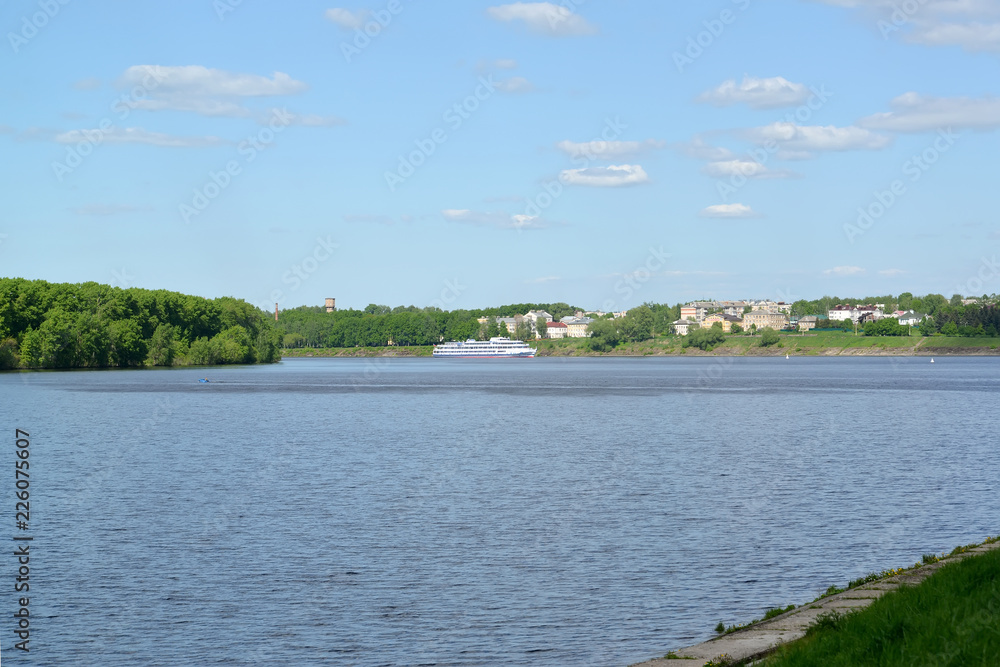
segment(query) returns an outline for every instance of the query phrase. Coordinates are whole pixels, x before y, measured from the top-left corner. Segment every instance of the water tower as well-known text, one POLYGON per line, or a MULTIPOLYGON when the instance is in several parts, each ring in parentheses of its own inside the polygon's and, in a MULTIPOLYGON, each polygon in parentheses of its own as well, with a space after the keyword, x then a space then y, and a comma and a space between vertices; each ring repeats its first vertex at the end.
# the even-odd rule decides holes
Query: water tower
POLYGON ((325 298, 325 303, 326 313, 333 313, 336 309, 335 298, 325 298))

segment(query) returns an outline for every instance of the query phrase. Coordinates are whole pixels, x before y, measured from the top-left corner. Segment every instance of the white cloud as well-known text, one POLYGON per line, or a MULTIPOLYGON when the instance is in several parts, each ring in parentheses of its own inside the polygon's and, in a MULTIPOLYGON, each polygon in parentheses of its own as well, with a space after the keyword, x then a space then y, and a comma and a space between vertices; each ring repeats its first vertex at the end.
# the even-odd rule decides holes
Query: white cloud
POLYGON ((562 141, 556 144, 556 148, 573 158, 584 157, 591 159, 604 159, 609 160, 636 156, 651 150, 660 149, 666 146, 665 142, 650 139, 642 142, 634 141, 604 141, 598 140, 582 143, 567 141, 562 141))
POLYGON ((488 8, 487 13, 491 18, 503 22, 522 21, 531 32, 555 37, 589 35, 597 32, 597 28, 566 7, 547 2, 537 2, 533 3, 517 2, 488 8))
POLYGON ((909 41, 931 46, 945 46, 958 45, 971 52, 1000 52, 1000 23, 976 23, 958 24, 954 23, 930 26, 922 25, 909 37, 909 41))
POLYGON ((866 272, 863 268, 855 266, 839 266, 823 271, 824 275, 843 277, 855 276, 864 274, 866 272))
POLYGON ((743 131, 744 136, 760 146, 771 142, 775 143, 783 150, 793 153, 811 153, 816 151, 877 150, 890 146, 891 138, 859 127, 811 126, 801 126, 787 122, 777 122, 770 125, 743 131))
POLYGON ((525 280, 524 283, 527 284, 540 284, 557 281, 561 280, 561 277, 555 276, 546 276, 533 279, 525 280))
POLYGON ((899 269, 886 269, 878 271, 879 275, 889 277, 893 277, 905 274, 906 271, 899 269))
POLYGON ((733 159, 733 160, 712 162, 704 167, 703 172, 710 176, 717 178, 727 178, 738 175, 751 179, 790 178, 797 176, 792 172, 785 170, 772 170, 760 163, 748 160, 733 159))
POLYGON ((353 30, 361 28, 365 20, 371 14, 366 10, 353 11, 342 8, 332 8, 327 10, 324 14, 325 18, 346 30, 353 30))
POLYGON ((129 88, 136 92, 130 92, 128 104, 133 108, 151 111, 169 110, 186 111, 208 116, 227 117, 248 117, 252 113, 242 105, 243 98, 294 95, 308 91, 308 85, 281 72, 275 72, 272 77, 230 72, 198 66, 154 66, 143 65, 129 67, 116 84, 123 89, 129 88))
POLYGON ((649 181, 648 176, 640 165, 612 165, 607 167, 596 167, 566 170, 562 171, 559 178, 562 183, 569 185, 576 185, 592 187, 616 187, 627 186, 645 183, 649 181))
POLYGON ((759 78, 745 76, 739 85, 735 79, 728 80, 715 89, 706 92, 698 97, 697 101, 720 107, 743 103, 754 109, 768 109, 798 105, 806 101, 811 93, 804 84, 793 83, 781 77, 759 78))
POLYGON ((469 224, 477 226, 492 226, 504 229, 515 229, 519 230, 532 229, 539 229, 545 226, 542 220, 535 216, 529 216, 521 214, 512 215, 505 212, 484 212, 465 209, 444 209, 441 213, 447 221, 469 224))
POLYGON ((732 204, 723 204, 710 206, 702 210, 699 214, 700 217, 719 218, 750 218, 759 217, 750 206, 737 203, 732 204))
POLYGON ((267 114, 261 115, 258 119, 259 124, 263 125, 267 125, 276 119, 280 119, 280 123, 284 126, 313 127, 333 127, 347 124, 346 120, 337 116, 324 116, 313 114, 299 114, 291 113, 283 109, 271 109, 267 114))
POLYGON ((673 148, 685 155, 692 158, 716 161, 722 161, 729 160, 734 158, 734 154, 731 150, 721 147, 711 146, 705 143, 701 136, 697 136, 689 142, 673 144, 673 148))
POLYGON ((876 22, 877 30, 886 38, 898 35, 908 42, 929 46, 959 46, 970 52, 1000 52, 1000 22, 995 21, 1000 14, 1000 5, 994 0, 915 0, 911 3, 903 3, 896 0, 814 0, 826 4, 868 12, 876 22))
POLYGON ((276 72, 270 77, 249 74, 235 73, 198 66, 150 66, 142 65, 129 67, 122 76, 119 82, 119 87, 144 86, 152 89, 154 93, 168 91, 204 97, 213 96, 240 97, 291 95, 305 92, 308 88, 307 84, 293 79, 285 73, 276 72))
POLYGON ((54 137, 54 141, 61 144, 76 144, 82 142, 92 142, 90 137, 101 136, 101 143, 112 144, 144 144, 165 147, 200 147, 224 145, 229 143, 215 136, 198 137, 189 137, 169 135, 162 133, 148 131, 144 129, 135 127, 129 128, 114 128, 103 132, 99 129, 89 130, 74 130, 60 134, 54 137))
POLYGON ((917 132, 949 128, 994 129, 1000 127, 1000 99, 990 96, 979 98, 942 98, 922 96, 914 92, 909 92, 894 99, 890 104, 894 111, 875 114, 859 121, 859 125, 871 129, 904 132, 917 132))
POLYGON ((504 80, 498 80, 494 81, 495 88, 501 92, 510 94, 525 93, 534 91, 535 87, 526 79, 522 77, 514 77, 504 80))

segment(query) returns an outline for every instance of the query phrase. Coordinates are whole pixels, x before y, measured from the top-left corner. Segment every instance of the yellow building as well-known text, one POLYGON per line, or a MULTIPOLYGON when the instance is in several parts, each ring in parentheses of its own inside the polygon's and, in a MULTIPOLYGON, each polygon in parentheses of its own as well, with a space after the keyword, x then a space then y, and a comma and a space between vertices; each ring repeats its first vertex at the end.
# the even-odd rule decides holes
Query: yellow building
POLYGON ((706 317, 702 322, 702 327, 708 328, 712 326, 716 323, 721 323, 724 333, 730 333, 733 325, 743 326, 743 319, 735 316, 722 313, 717 313, 706 317))

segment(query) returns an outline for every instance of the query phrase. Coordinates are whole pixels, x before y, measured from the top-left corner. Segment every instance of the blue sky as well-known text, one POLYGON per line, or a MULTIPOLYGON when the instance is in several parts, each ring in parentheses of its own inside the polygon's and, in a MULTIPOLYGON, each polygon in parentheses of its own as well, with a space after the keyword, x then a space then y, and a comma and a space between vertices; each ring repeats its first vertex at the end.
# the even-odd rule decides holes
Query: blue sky
POLYGON ((623 309, 648 301, 675 303, 701 297, 790 299, 903 292, 995 293, 1000 277, 994 258, 1000 238, 994 198, 999 119, 1000 4, 994 0, 727 0, 701 3, 605 2, 435 4, 398 0, 341 5, 308 1, 208 0, 156 3, 40 0, 5 3, 0 13, 4 33, 0 127, 5 204, 0 212, 0 274, 65 282, 97 281, 294 307, 336 297, 341 308, 375 303, 476 307, 515 302, 565 301, 589 308, 623 309))

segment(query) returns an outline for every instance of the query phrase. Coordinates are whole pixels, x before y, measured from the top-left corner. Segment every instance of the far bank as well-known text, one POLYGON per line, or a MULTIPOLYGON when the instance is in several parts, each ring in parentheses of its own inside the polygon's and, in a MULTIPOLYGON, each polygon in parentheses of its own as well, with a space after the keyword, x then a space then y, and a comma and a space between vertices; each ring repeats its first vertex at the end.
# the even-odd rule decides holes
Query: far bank
MULTIPOLYGON (((670 335, 635 343, 622 343, 607 351, 592 350, 587 339, 537 340, 528 343, 537 350, 537 357, 637 357, 654 356, 711 357, 744 356, 776 357, 785 356, 942 356, 1000 356, 1000 337, 869 337, 837 332, 823 332, 811 334, 781 334, 777 344, 762 346, 760 336, 728 336, 719 344, 704 350, 694 346, 684 347, 685 337, 670 335)), ((384 347, 319 348, 287 348, 282 350, 282 356, 287 358, 308 357, 431 357, 433 346, 388 346, 384 347)))

